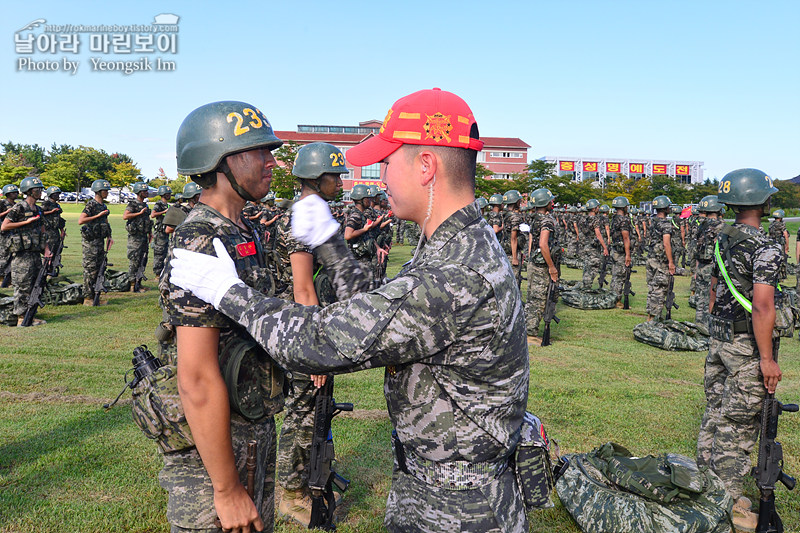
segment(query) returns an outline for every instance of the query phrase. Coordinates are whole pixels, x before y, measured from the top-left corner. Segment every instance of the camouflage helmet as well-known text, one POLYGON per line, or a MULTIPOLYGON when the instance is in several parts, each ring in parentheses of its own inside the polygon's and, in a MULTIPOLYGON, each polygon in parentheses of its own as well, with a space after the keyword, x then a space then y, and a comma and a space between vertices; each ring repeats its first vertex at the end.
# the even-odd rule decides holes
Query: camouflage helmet
POLYGON ((192 111, 184 120, 179 128, 176 139, 177 169, 179 173, 188 176, 194 176, 216 170, 225 156, 258 148, 265 148, 271 151, 281 146, 283 142, 275 136, 271 125, 262 112, 254 106, 240 101, 220 101, 204 105, 192 111))
POLYGON ((691 208, 691 213, 692 215, 696 215, 698 213, 698 209, 697 205, 692 205, 691 208))
POLYGON ((785 216, 785 214, 783 210, 781 209, 777 209, 773 214, 773 218, 779 219, 783 219, 785 216))
POLYGON ((182 193, 180 192, 179 192, 175 194, 173 198, 174 201, 177 202, 183 201, 184 198, 182 193))
POLYGON ((188 182, 184 187, 182 193, 182 198, 187 200, 193 198, 201 193, 201 187, 197 183, 193 182, 188 182))
POLYGON ((701 212, 719 212, 725 209, 725 206, 718 201, 718 195, 709 195, 702 198, 698 205, 698 210, 701 212))
POLYGON ((45 193, 48 197, 54 194, 61 194, 61 189, 57 186, 51 186, 46 189, 45 193))
POLYGON ((157 190, 157 194, 160 196, 168 195, 172 195, 172 191, 170 187, 167 185, 160 185, 157 190))
POLYGON ((503 203, 503 195, 499 193, 492 194, 488 202, 491 205, 502 205, 503 203))
POLYGON ((600 203, 597 199, 589 199, 586 203, 584 207, 586 211, 597 208, 599 207, 600 203))
POLYGON ((599 211, 602 213, 609 213, 610 211, 609 205, 603 204, 599 206, 599 211))
POLYGON ((351 200, 361 200, 364 198, 369 197, 369 191, 368 186, 361 184, 356 184, 352 189, 350 195, 351 200))
POLYGON ((484 209, 488 204, 488 202, 485 198, 481 197, 480 197, 476 199, 476 200, 480 209, 484 209))
POLYGON ((298 178, 307 179, 317 179, 323 174, 327 173, 344 174, 349 172, 345 164, 344 156, 340 150, 334 146, 330 144, 322 142, 315 142, 301 147, 297 153, 292 170, 292 174, 298 178))
POLYGON ((111 186, 110 181, 103 179, 95 179, 91 185, 92 192, 97 193, 104 190, 110 190, 111 186))
POLYGON ((19 187, 19 191, 24 194, 28 193, 32 189, 40 188, 45 189, 41 181, 38 177, 33 176, 29 176, 22 180, 19 187))
POLYGON ((553 195, 549 189, 545 188, 540 188, 535 190, 531 193, 531 197, 533 206, 538 207, 546 207, 555 199, 555 195, 553 195))
POLYGON ((670 199, 665 195, 659 195, 652 200, 652 205, 653 209, 657 210, 662 209, 668 209, 672 203, 670 199))
POLYGON ((617 209, 629 207, 630 203, 627 197, 623 196, 616 196, 612 201, 612 207, 617 209))
POLYGON ((757 206, 765 203, 770 196, 778 192, 769 176, 760 170, 751 168, 746 168, 731 171, 722 178, 718 187, 718 200, 727 205, 757 206))
POLYGON ((375 185, 372 185, 368 186, 368 192, 366 197, 373 198, 378 197, 380 192, 380 190, 379 186, 375 185))
POLYGON ((567 212, 570 213, 576 213, 578 212, 578 208, 574 206, 570 206, 567 208, 567 212))
POLYGON ((17 185, 13 184, 8 184, 2 187, 2 194, 4 195, 8 195, 12 193, 19 193, 19 188, 17 185))
POLYGON ((521 194, 516 190, 509 190, 504 193, 502 199, 503 197, 503 203, 507 205, 515 204, 517 202, 521 200, 521 194))
POLYGON ((629 210, 630 214, 634 215, 638 215, 639 213, 639 209, 636 207, 630 207, 629 210))
POLYGON ((671 205, 670 206, 670 212, 673 214, 680 214, 682 211, 681 205, 673 204, 671 205))
POLYGON ((141 192, 149 191, 149 189, 148 185, 142 182, 137 182, 132 185, 132 192, 137 195, 141 192))

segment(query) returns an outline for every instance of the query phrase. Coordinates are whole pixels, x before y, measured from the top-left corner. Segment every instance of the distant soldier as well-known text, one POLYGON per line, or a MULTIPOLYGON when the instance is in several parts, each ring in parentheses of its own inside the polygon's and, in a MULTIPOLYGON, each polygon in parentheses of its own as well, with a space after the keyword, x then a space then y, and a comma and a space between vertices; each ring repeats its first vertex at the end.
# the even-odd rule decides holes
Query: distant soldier
POLYGON ((677 266, 680 261, 685 265, 686 257, 685 258, 686 251, 685 243, 686 235, 686 229, 682 219, 680 217, 682 209, 677 205, 672 205, 670 208, 671 215, 670 220, 673 228, 672 239, 672 244, 674 261, 677 266))
POLYGON ((56 186, 51 186, 46 189, 45 194, 45 198, 42 203, 43 219, 47 243, 51 251, 55 251, 65 237, 65 220, 61 215, 63 210, 58 202, 62 190, 56 186))
MULTIPOLYGON (((9 236, 9 232, 0 230, 0 281, 0 287, 8 287, 10 284, 10 267, 11 257, 9 236)), ((0 200, 0 225, 8 213, 15 204, 19 194, 19 189, 17 185, 12 184, 8 184, 2 187, 2 193, 6 197, 0 200)))
MULTIPOLYGON (((0 230, 8 232, 12 257, 11 264, 11 282, 14 287, 14 302, 13 313, 18 316, 17 326, 21 326, 28 307, 28 299, 42 264, 42 251, 47 257, 51 253, 46 238, 42 216, 42 210, 35 204, 41 197, 44 187, 38 177, 27 177, 20 182, 19 191, 26 196, 24 201, 15 204, 7 214, 0 226, 0 230)), ((46 323, 42 319, 33 319, 31 325, 40 325, 46 323)))
POLYGON ((359 184, 352 187, 350 197, 355 206, 350 210, 345 224, 344 237, 354 256, 359 262, 366 273, 372 272, 372 261, 376 252, 374 239, 370 233, 365 212, 370 204, 368 186, 359 184))
POLYGON ((777 209, 773 214, 773 220, 769 226, 769 235, 774 241, 780 245, 782 252, 782 257, 781 268, 779 274, 779 280, 784 280, 787 276, 787 263, 789 247, 789 237, 784 220, 784 211, 781 209, 777 209))
POLYGON ((502 211, 503 201, 503 195, 499 194, 493 194, 487 203, 491 206, 491 210, 487 216, 487 223, 493 230, 496 236, 501 243, 503 242, 503 234, 504 228, 502 211))
MULTIPOLYGON (((128 233, 127 252, 127 257, 129 261, 129 269, 130 291, 136 290, 136 282, 137 272, 146 266, 148 255, 148 247, 152 237, 152 222, 149 217, 151 212, 147 204, 149 188, 147 184, 140 182, 133 184, 132 189, 137 198, 130 200, 122 216, 126 223, 126 229, 128 233)), ((145 288, 140 286, 137 292, 145 292, 145 288)))
POLYGON ((558 242, 556 228, 557 223, 552 214, 554 196, 547 188, 541 188, 534 191, 531 195, 535 211, 532 222, 528 247, 527 275, 528 283, 528 291, 525 311, 527 335, 541 341, 539 337, 539 327, 544 314, 549 281, 558 282, 559 277, 558 264, 561 249, 558 242))
MULTIPOLYGON (((84 305, 93 306, 94 288, 102 261, 107 251, 106 239, 108 239, 108 249, 113 243, 111 228, 108 219, 109 211, 104 202, 108 195, 111 185, 108 180, 98 179, 91 184, 91 189, 95 196, 87 202, 85 207, 79 216, 78 223, 81 227, 84 277, 84 305)), ((100 301, 98 305, 105 305, 106 301, 100 301)))
POLYGON ((610 209, 608 205, 602 204, 598 209, 602 227, 601 231, 607 243, 611 243, 611 236, 609 214, 610 216, 610 209))
POLYGON ((182 193, 176 194, 176 203, 168 209, 164 216, 163 223, 165 227, 165 233, 169 235, 174 232, 176 227, 182 222, 197 203, 202 190, 200 186, 194 182, 188 182, 184 187, 182 193), (180 195, 180 201, 177 200, 180 195))
POLYGON ((569 206, 565 220, 567 255, 571 258, 577 258, 579 255, 579 250, 581 245, 580 238, 581 232, 577 225, 578 209, 574 206, 569 206))
POLYGON ((168 236, 165 230, 164 217, 170 207, 168 203, 172 195, 172 191, 170 187, 166 185, 161 185, 156 192, 161 198, 155 203, 150 217, 154 221, 152 245, 153 249, 154 261, 153 271, 156 277, 159 277, 164 267, 164 263, 168 250, 168 236))
MULTIPOLYGON (((612 200, 612 206, 616 211, 610 223, 611 246, 612 274, 610 289, 621 299, 626 276, 626 269, 632 265, 631 256, 632 252, 631 237, 633 230, 628 212, 629 200, 623 196, 618 196, 612 200)), ((619 302, 617 306, 621 307, 623 303, 619 302)))
POLYGON ((664 305, 668 289, 670 276, 674 275, 676 268, 672 247, 674 228, 673 221, 667 217, 671 203, 670 199, 664 195, 659 195, 652 202, 652 207, 657 212, 651 223, 649 234, 650 250, 646 265, 646 278, 648 286, 648 290, 646 310, 651 320, 660 315, 664 305))
POLYGON ((507 210, 504 223, 506 237, 508 245, 508 251, 512 266, 516 270, 521 267, 519 262, 520 254, 523 248, 520 243, 521 235, 520 226, 523 222, 523 217, 520 210, 521 194, 516 190, 509 190, 503 194, 503 201, 507 210))
POLYGON ((609 252, 602 224, 602 218, 598 217, 599 205, 599 201, 595 199, 591 199, 587 201, 585 206, 587 215, 585 220, 582 225, 582 229, 584 233, 584 246, 583 250, 584 260, 584 264, 582 281, 584 289, 591 289, 593 284, 594 278, 598 276, 603 258, 603 256, 608 256, 609 252))
POLYGON ((703 198, 698 205, 699 212, 705 216, 701 220, 697 246, 695 276, 695 304, 696 312, 695 323, 707 332, 708 328, 709 305, 712 275, 714 268, 714 249, 717 238, 724 223, 722 216, 725 210, 725 205, 720 203, 716 195, 710 195, 703 198))

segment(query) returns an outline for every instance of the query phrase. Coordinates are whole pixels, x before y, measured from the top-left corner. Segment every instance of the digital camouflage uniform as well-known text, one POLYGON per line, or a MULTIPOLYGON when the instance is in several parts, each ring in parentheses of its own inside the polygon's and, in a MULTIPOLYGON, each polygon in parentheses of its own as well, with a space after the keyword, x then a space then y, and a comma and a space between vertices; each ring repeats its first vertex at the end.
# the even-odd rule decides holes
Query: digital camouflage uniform
MULTIPOLYGON (((157 278, 159 277, 164 267, 165 260, 168 250, 169 236, 165 231, 165 227, 163 223, 164 215, 154 217, 152 246, 153 250, 153 271, 157 278)), ((166 212, 169 208, 169 204, 164 199, 160 199, 154 204, 153 212, 166 212)))
MULTIPOLYGON (((280 372, 266 353, 261 352, 258 366, 245 369, 250 376, 246 382, 256 388, 247 392, 262 399, 266 415, 258 421, 250 421, 232 410, 231 415, 231 436, 236 463, 242 485, 246 484, 246 455, 248 440, 258 441, 254 496, 255 505, 265 525, 264 531, 271 532, 274 526, 274 494, 276 447, 276 432, 274 415, 282 409, 283 401, 280 372)), ((167 517, 173 532, 200 530, 219 531, 212 523, 216 515, 211 481, 195 447, 182 451, 163 454, 164 466, 159 475, 159 483, 169 494, 167 517)), ((172 259, 172 248, 177 247, 208 254, 215 254, 211 239, 217 237, 222 241, 236 265, 238 275, 244 282, 258 290, 262 285, 266 268, 260 264, 264 257, 256 250, 261 247, 251 231, 246 231, 207 205, 198 203, 175 232, 170 244, 168 259, 172 259)), ((222 368, 227 353, 223 346, 249 339, 247 332, 224 315, 191 294, 169 283, 170 266, 168 260, 160 282, 161 304, 171 326, 211 327, 220 329, 220 363, 222 368)))
MULTIPOLYGON (((754 335, 746 333, 736 333, 731 344, 712 337, 705 365, 705 392, 707 403, 698 438, 698 465, 710 467, 719 477, 735 502, 742 494, 743 481, 751 469, 750 455, 757 441, 761 408, 766 392, 760 370, 760 359, 754 335)), ((753 295, 752 287, 743 287, 733 274, 734 271, 754 284, 777 286, 781 259, 781 248, 759 228, 737 223, 732 226, 751 236, 731 249, 731 264, 725 263, 734 286, 746 298, 752 301, 753 295)), ((713 315, 736 321, 745 319, 747 314, 743 307, 736 301, 724 281, 719 270, 715 265, 713 274, 718 280, 713 315)))
POLYGON ((770 238, 774 241, 779 244, 782 256, 781 266, 779 274, 779 281, 781 281, 787 277, 786 269, 787 269, 786 265, 788 257, 784 252, 785 251, 786 241, 784 234, 786 231, 786 227, 785 222, 781 219, 775 219, 769 224, 768 233, 770 238))
POLYGON ((539 241, 542 230, 550 230, 548 245, 552 258, 557 267, 560 251, 556 228, 557 222, 551 213, 534 213, 530 235, 532 242, 531 253, 528 258, 527 265, 528 290, 525 309, 527 334, 533 336, 538 336, 540 323, 543 317, 550 278, 548 266, 543 257, 539 248, 539 241))
MULTIPOLYGON (((348 244, 358 262, 360 263, 363 270, 372 280, 373 278, 372 261, 375 254, 374 241, 371 237, 371 232, 365 232, 365 233, 348 241, 348 244)), ((344 227, 359 230, 365 226, 367 220, 366 213, 355 207, 349 211, 344 227)))
POLYGON ((586 216, 582 225, 579 225, 579 229, 583 229, 584 233, 583 238, 583 255, 584 263, 582 281, 584 289, 591 289, 595 278, 599 275, 603 259, 603 248, 595 233, 595 228, 600 229, 601 234, 605 240, 601 217, 596 216, 586 216))
MULTIPOLYGON (((495 476, 485 476, 478 488, 453 490, 422 481, 436 461, 461 470, 467 462, 499 464, 514 450, 527 403, 529 367, 522 302, 512 270, 492 232, 482 219, 476 202, 454 213, 439 226, 421 250, 417 260, 385 285, 324 308, 297 306, 278 299, 261 298, 249 288, 237 284, 222 299, 219 308, 237 320, 287 368, 310 373, 341 372, 385 366, 385 393, 390 420, 406 452, 406 465, 417 465, 416 476, 402 471, 396 460, 385 515, 385 525, 391 532, 527 532, 527 520, 519 489, 510 468, 495 476)), ((357 263, 348 259, 342 241, 335 236, 314 252, 328 267, 340 299, 367 285, 357 263)))
POLYGON ((698 233, 697 254, 697 266, 695 274, 695 298, 696 312, 695 323, 708 329, 708 321, 711 279, 714 267, 714 246, 720 230, 725 222, 720 218, 703 218, 698 233))
MULTIPOLYGON (((503 220, 502 213, 498 212, 490 211, 486 217, 486 222, 491 229, 494 226, 503 227, 503 220)), ((496 234, 496 236, 499 242, 501 240, 503 235, 503 231, 496 234)))
POLYGON ((60 244, 61 236, 61 231, 65 226, 65 221, 61 216, 62 210, 59 204, 48 197, 43 201, 42 206, 43 217, 46 241, 51 251, 55 252, 56 247, 60 244), (47 215, 43 213, 54 210, 56 212, 47 215))
MULTIPOLYGON (((669 284, 669 272, 668 261, 663 242, 663 235, 670 235, 670 243, 674 242, 674 227, 671 219, 654 217, 648 230, 649 251, 646 263, 646 278, 648 289, 646 311, 650 316, 659 316, 664 306, 669 284)), ((673 248, 673 262, 675 257, 673 248)))
POLYGON ((612 276, 610 286, 610 290, 621 298, 626 275, 625 257, 625 250, 622 232, 626 231, 631 239, 629 251, 632 253, 633 249, 633 240, 631 237, 633 230, 629 215, 625 214, 614 214, 610 224, 610 230, 612 243, 609 249, 610 255, 612 276))
MULTIPOLYGON (((10 233, 9 231, 0 232, 0 281, 2 281, 4 274, 10 263, 11 259, 10 242, 9 237, 10 233)), ((9 201, 7 197, 0 199, 0 213, 4 212, 12 208, 16 202, 9 201)), ((0 225, 5 217, 6 216, 0 217, 0 225)))
POLYGON ((671 222, 673 229, 671 239, 673 259, 676 266, 680 266, 679 263, 682 258, 685 263, 685 249, 681 234, 681 228, 683 223, 677 214, 672 217, 667 217, 671 222))
MULTIPOLYGON (((108 222, 108 214, 81 226, 82 244, 82 264, 84 272, 84 283, 83 292, 85 300, 91 300, 94 296, 94 286, 98 276, 101 263, 105 253, 104 243, 106 238, 111 236, 111 228, 108 222)), ((94 216, 107 209, 104 203, 99 202, 92 197, 87 203, 83 211, 88 216, 94 216)))
MULTIPOLYGON (((39 271, 42 266, 42 252, 45 246, 46 236, 44 232, 42 219, 40 218, 27 225, 8 231, 8 238, 13 256, 11 260, 11 282, 14 287, 14 304, 13 313, 19 316, 23 316, 27 310, 28 298, 39 271)), ((10 222, 22 222, 41 215, 42 211, 38 206, 31 207, 26 200, 16 204, 9 212, 6 217, 10 222)))
MULTIPOLYGON (((512 260, 511 249, 511 235, 513 231, 517 231, 517 237, 518 241, 517 250, 518 260, 523 250, 521 243, 523 238, 520 230, 520 226, 523 222, 523 216, 521 212, 517 210, 510 210, 506 213, 504 227, 505 240, 507 244, 507 253, 510 261, 512 260)), ((514 267, 515 273, 517 267, 514 267)))
POLYGON ((141 266, 143 272, 147 263, 148 253, 149 238, 152 228, 152 219, 150 219, 150 210, 146 202, 141 202, 137 198, 129 201, 125 211, 133 213, 146 212, 143 214, 126 221, 126 230, 128 231, 127 250, 127 257, 129 261, 129 279, 133 282, 136 278, 137 272, 141 266))

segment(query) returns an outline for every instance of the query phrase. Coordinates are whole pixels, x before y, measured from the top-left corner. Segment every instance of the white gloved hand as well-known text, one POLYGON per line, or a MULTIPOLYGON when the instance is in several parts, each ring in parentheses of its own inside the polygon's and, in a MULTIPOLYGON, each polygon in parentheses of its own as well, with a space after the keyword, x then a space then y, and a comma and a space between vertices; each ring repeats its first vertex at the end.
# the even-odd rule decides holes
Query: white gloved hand
POLYGON ((316 194, 312 194, 294 203, 292 207, 292 216, 291 223, 293 236, 299 241, 313 249, 324 243, 339 230, 339 224, 332 216, 327 202, 316 194))
POLYGON ((190 291, 198 298, 217 307, 225 293, 235 284, 244 284, 239 278, 233 261, 222 243, 217 237, 212 241, 217 257, 179 248, 173 249, 174 257, 170 262, 171 267, 170 282, 186 290, 190 291))

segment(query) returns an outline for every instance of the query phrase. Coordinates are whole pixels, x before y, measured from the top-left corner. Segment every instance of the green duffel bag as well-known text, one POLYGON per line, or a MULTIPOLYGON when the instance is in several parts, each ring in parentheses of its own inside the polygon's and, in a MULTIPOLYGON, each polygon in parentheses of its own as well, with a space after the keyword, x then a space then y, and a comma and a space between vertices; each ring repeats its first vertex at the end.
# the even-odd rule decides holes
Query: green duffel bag
POLYGON ((120 292, 126 292, 130 291, 130 279, 127 271, 119 271, 111 269, 106 269, 105 284, 109 291, 120 292))
POLYGON ((634 340, 659 348, 670 351, 707 351, 709 346, 709 338, 707 330, 692 322, 685 322, 668 319, 662 320, 655 320, 642 323, 633 327, 634 340))
POLYGON ((614 443, 608 443, 588 453, 563 456, 565 465, 559 472, 555 487, 562 503, 584 533, 726 533, 732 530, 731 514, 733 502, 719 478, 710 469, 698 467, 695 461, 689 457, 670 453, 657 456, 633 457, 630 451, 614 443))
POLYGON ((82 284, 78 283, 71 283, 55 282, 51 280, 45 287, 42 293, 42 301, 45 306, 50 305, 74 305, 82 303, 84 297, 82 284))
POLYGON ((560 296, 563 303, 571 307, 588 310, 611 309, 615 307, 617 300, 617 294, 607 289, 580 289, 576 288, 561 293, 560 296))
POLYGON ((18 317, 13 312, 14 300, 14 296, 9 296, 0 298, 0 324, 8 326, 16 326, 18 317))

